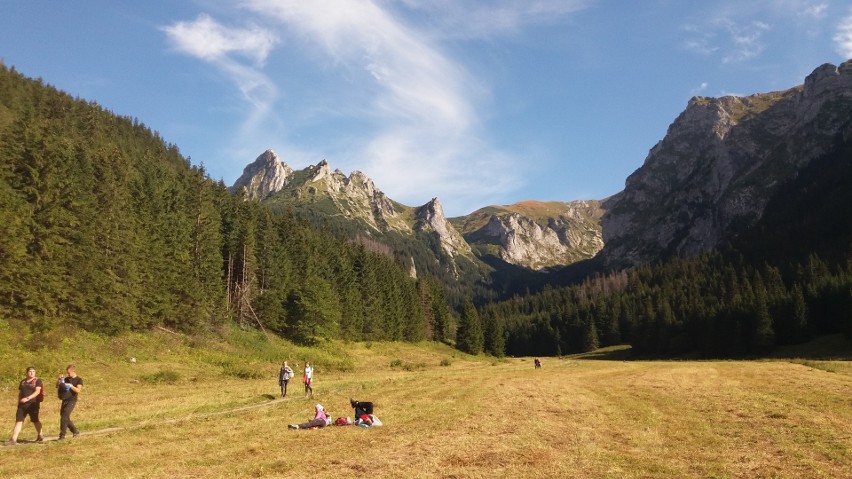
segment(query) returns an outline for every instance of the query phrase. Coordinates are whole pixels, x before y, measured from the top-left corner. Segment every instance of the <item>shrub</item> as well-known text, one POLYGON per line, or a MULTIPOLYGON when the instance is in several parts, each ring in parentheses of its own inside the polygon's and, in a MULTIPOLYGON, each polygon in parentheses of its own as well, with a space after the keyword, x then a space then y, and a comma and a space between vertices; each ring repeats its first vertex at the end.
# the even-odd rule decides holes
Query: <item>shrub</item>
POLYGON ((180 379, 180 375, 176 372, 171 370, 161 370, 156 373, 142 376, 141 379, 144 382, 155 384, 161 383, 172 384, 176 383, 180 379))

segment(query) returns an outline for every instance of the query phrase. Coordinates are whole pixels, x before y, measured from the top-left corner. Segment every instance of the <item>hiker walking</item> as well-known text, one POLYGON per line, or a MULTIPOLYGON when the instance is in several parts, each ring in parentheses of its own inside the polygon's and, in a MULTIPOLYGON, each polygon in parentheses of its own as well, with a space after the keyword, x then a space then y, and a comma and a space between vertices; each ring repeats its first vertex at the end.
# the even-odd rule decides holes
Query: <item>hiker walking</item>
POLYGON ((42 425, 39 419, 39 412, 41 400, 43 399, 43 383, 41 379, 36 376, 36 371, 34 367, 28 367, 26 371, 26 377, 20 382, 16 415, 16 422, 10 439, 8 444, 13 445, 17 443, 17 440, 23 426, 24 419, 29 416, 37 432, 37 437, 36 441, 43 441, 42 429, 42 425))
POLYGON ((279 385, 281 389, 281 396, 286 397, 288 383, 290 379, 294 376, 294 372, 292 368, 290 368, 287 361, 284 362, 279 372, 279 385))
POLYGON ((76 368, 74 365, 69 365, 66 369, 67 376, 59 375, 57 383, 57 391, 59 399, 62 401, 60 411, 60 429, 59 440, 64 440, 68 429, 75 437, 79 436, 79 431, 73 423, 71 419, 71 414, 76 406, 78 396, 82 389, 83 383, 83 379, 77 375, 76 368))
POLYGON ((304 368, 303 382, 305 386, 305 397, 313 397, 313 392, 312 385, 313 369, 307 361, 304 368))

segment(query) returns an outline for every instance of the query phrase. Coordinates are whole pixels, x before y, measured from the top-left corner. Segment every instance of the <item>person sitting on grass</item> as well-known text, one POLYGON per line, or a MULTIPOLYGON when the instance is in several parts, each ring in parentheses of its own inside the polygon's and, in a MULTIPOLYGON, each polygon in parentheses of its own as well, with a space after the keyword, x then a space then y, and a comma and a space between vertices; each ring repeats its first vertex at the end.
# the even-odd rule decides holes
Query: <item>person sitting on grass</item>
POLYGON ((326 412, 323 406, 319 403, 315 405, 316 413, 313 419, 301 424, 291 424, 287 427, 290 429, 307 429, 324 427, 330 423, 330 416, 326 412))

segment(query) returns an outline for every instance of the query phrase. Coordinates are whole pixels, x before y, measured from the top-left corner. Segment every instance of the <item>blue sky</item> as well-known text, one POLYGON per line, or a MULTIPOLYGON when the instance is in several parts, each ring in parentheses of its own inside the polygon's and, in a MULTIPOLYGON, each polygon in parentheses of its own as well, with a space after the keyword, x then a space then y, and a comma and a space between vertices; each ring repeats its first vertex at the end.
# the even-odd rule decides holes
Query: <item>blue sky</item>
POLYGON ((489 204, 508 204, 525 199, 553 200, 600 199, 620 191, 627 176, 639 166, 692 96, 744 95, 791 88, 822 63, 839 64, 852 56, 852 5, 847 1, 809 0, 692 1, 518 0, 341 0, 143 1, 90 0, 85 2, 5 1, 0 4, 0 57, 9 66, 120 114, 138 118, 207 169, 212 178, 231 184, 260 153, 272 147, 288 165, 298 169, 325 159, 346 173, 360 169, 393 199, 414 207, 438 196, 448 215, 462 215, 489 204))

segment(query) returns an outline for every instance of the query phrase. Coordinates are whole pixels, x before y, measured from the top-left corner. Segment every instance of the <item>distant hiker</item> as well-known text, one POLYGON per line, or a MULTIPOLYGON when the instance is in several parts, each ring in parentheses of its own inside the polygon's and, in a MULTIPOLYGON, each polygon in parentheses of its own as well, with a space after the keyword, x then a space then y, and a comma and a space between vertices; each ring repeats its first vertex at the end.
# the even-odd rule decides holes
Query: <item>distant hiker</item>
POLYGON ((288 382, 294 375, 293 369, 289 367, 289 366, 286 360, 282 366, 279 372, 279 385, 281 389, 281 393, 282 397, 286 397, 288 382))
POLYGON ((538 358, 536 358, 534 359, 535 369, 540 369, 542 366, 541 360, 538 358))
POLYGON ((13 429, 12 436, 8 444, 13 445, 17 443, 17 439, 22 429, 24 420, 28 416, 29 416, 37 432, 37 437, 36 441, 43 441, 42 429, 42 425, 39 419, 40 404, 43 398, 43 383, 41 379, 36 376, 36 371, 34 367, 28 367, 26 371, 26 378, 19 383, 19 391, 15 425, 13 429))
POLYGON ((354 416, 356 419, 361 417, 365 415, 372 415, 374 407, 372 402, 362 401, 357 401, 350 398, 350 403, 354 410, 354 416))
POLYGON ((315 417, 307 422, 300 424, 292 424, 288 425, 288 429, 303 429, 320 428, 330 424, 330 416, 326 412, 324 408, 321 404, 316 404, 315 409, 315 417))
POLYGON ((306 362, 304 369, 303 382, 305 386, 305 397, 313 396, 312 382, 313 374, 314 369, 309 365, 311 364, 306 362))
POLYGON ((62 401, 60 411, 60 429, 59 440, 65 439, 67 430, 70 430, 74 437, 79 436, 79 431, 75 426, 71 420, 71 414, 76 406, 78 396, 82 389, 83 383, 83 379, 77 375, 76 368, 74 365, 69 365, 66 369, 67 376, 60 375, 57 382, 57 391, 59 399, 62 401))

